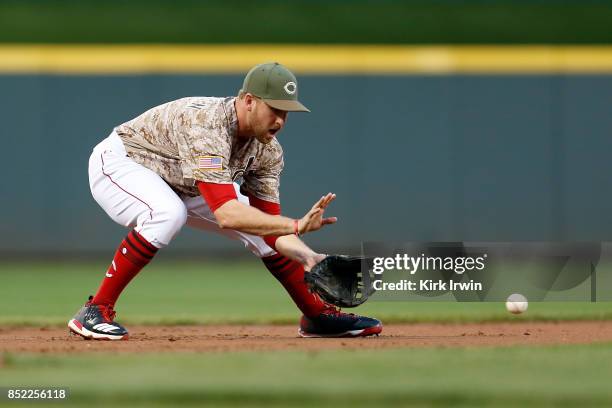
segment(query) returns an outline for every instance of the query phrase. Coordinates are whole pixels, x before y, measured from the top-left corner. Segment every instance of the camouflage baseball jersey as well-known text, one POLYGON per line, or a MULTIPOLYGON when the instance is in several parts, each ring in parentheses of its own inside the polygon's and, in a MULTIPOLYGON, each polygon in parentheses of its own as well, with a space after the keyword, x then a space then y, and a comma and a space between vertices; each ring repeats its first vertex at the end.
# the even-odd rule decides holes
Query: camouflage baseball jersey
POLYGON ((241 189, 246 192, 264 200, 278 203, 280 175, 283 168, 283 154, 281 146, 275 138, 270 144, 262 144, 253 137, 245 140, 237 138, 238 122, 233 97, 222 98, 204 97, 189 97, 173 101, 153 108, 134 119, 119 126, 115 130, 124 143, 127 153, 133 160, 157 173, 176 191, 191 196, 199 196, 196 180, 221 184, 225 184, 242 179, 241 189))

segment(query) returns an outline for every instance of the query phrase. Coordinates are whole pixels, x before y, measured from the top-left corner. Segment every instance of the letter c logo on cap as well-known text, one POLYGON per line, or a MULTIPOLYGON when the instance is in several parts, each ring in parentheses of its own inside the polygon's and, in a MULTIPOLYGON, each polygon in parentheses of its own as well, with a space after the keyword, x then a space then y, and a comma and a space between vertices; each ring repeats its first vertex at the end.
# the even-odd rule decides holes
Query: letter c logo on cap
POLYGON ((284 85, 284 90, 288 93, 286 94, 292 95, 296 93, 297 89, 297 85, 293 81, 289 82, 284 85))

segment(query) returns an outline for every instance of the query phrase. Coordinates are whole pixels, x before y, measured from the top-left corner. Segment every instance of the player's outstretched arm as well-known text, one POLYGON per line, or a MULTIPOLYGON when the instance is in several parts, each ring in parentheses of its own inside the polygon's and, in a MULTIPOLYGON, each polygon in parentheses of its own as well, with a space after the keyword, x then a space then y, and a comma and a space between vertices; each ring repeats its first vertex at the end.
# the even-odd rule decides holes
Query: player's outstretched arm
MULTIPOLYGON (((271 235, 278 236, 273 247, 283 255, 302 264, 308 271, 316 264, 325 258, 325 254, 317 254, 295 235, 295 224, 296 220, 278 215, 269 215, 256 208, 241 203, 236 200, 230 200, 216 210, 215 215, 220 226, 261 236, 271 235)), ((333 199, 323 197, 302 219, 298 220, 298 229, 300 233, 315 231, 325 225, 337 222, 335 217, 323 218, 324 209, 319 205, 326 205, 333 199)))
POLYGON ((311 209, 298 223, 300 229, 299 232, 301 234, 312 231, 315 231, 321 228, 325 225, 332 224, 338 221, 336 217, 323 217, 327 207, 336 197, 336 195, 332 193, 328 193, 316 202, 311 209))
POLYGON ((278 252, 287 257, 298 262, 303 265, 305 270, 309 271, 318 263, 324 259, 327 255, 317 253, 307 246, 304 242, 294 235, 285 235, 278 238, 275 243, 275 248, 278 252))
POLYGON ((300 235, 320 229, 325 225, 332 224, 337 221, 337 217, 324 217, 325 208, 337 197, 332 193, 328 193, 316 202, 306 215, 297 221, 287 217, 267 214, 253 207, 243 204, 236 200, 230 200, 226 202, 214 211, 214 214, 220 227, 227 229, 232 229, 260 236, 266 236, 270 235, 279 236, 289 235, 298 232, 300 235))
MULTIPOLYGON (((324 259, 326 255, 317 253, 310 248, 294 234, 277 237, 274 245, 276 250, 283 255, 300 263, 304 266, 305 270, 309 271, 318 263, 324 259)), ((327 207, 336 197, 336 194, 328 193, 315 203, 309 212, 300 220, 300 224, 308 228, 319 229, 324 225, 336 223, 337 217, 324 218, 324 214, 327 207)))

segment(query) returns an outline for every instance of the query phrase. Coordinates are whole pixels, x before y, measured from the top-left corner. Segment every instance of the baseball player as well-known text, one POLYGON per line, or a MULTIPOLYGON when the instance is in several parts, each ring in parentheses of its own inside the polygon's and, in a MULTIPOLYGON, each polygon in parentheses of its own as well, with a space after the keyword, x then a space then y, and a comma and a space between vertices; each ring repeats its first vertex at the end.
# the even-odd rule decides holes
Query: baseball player
POLYGON ((375 319, 342 312, 308 290, 303 275, 325 257, 305 245, 298 237, 336 222, 336 217, 323 217, 326 209, 336 196, 330 193, 320 198, 302 218, 294 219, 282 216, 279 195, 280 174, 283 168, 283 151, 277 139, 290 111, 309 111, 298 99, 298 85, 295 76, 279 63, 265 63, 253 67, 247 74, 237 97, 187 97, 158 106, 115 128, 111 134, 94 148, 89 161, 89 181, 93 198, 115 222, 131 229, 119 246, 98 290, 67 324, 71 332, 90 339, 121 340, 128 338, 128 331, 115 320, 114 306, 121 292, 158 251, 168 245, 185 224, 198 229, 214 232, 242 242, 267 268, 284 287, 303 314, 298 333, 304 337, 352 337, 379 334, 382 330, 381 322, 375 319))

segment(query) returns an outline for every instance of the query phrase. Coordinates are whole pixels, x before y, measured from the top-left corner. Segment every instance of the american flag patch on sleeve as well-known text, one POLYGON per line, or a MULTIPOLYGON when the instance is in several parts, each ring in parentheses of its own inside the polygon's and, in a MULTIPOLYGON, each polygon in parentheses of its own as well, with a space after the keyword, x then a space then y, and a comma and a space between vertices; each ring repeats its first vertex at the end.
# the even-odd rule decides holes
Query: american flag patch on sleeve
POLYGON ((198 156, 198 169, 207 170, 223 170, 222 162, 223 158, 220 156, 198 156))

